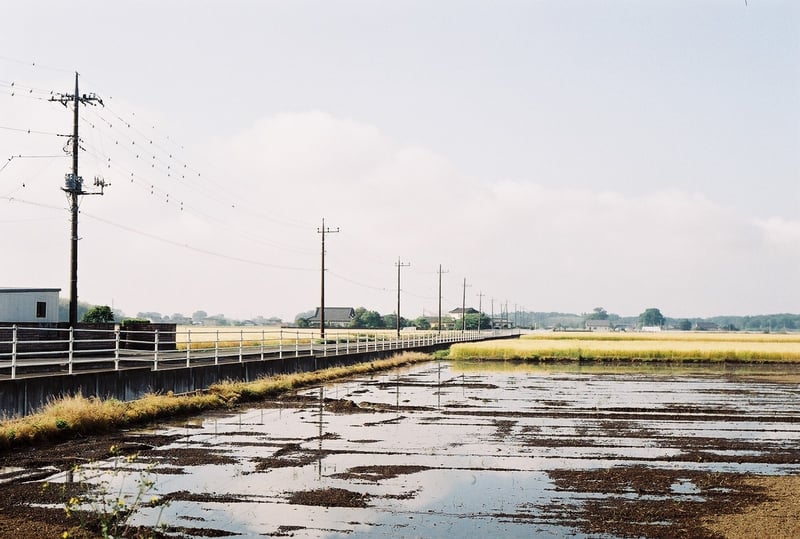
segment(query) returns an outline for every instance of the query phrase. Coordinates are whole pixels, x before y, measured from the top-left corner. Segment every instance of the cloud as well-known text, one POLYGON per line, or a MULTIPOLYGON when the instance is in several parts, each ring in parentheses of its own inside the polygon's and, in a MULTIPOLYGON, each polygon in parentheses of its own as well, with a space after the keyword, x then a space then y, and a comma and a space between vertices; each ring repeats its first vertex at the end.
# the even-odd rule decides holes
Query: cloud
MULTIPOLYGON (((317 111, 268 115, 225 140, 209 141, 200 158, 182 154, 200 173, 179 178, 129 159, 126 164, 138 178, 134 183, 119 172, 105 198, 84 202, 81 235, 81 298, 93 302, 114 302, 129 314, 148 310, 189 313, 197 309, 239 317, 274 314, 288 319, 319 304, 320 222, 341 230, 326 242, 327 305, 363 306, 386 313, 396 310, 397 258, 412 265, 402 270, 402 315, 437 314, 439 265, 450 272, 443 275, 444 311, 461 305, 464 279, 468 282, 466 303, 478 307, 478 293, 484 293, 483 309, 499 311, 501 302, 530 310, 586 312, 599 305, 617 314, 634 315, 655 306, 668 316, 708 316, 716 314, 750 314, 795 310, 800 298, 794 282, 800 256, 800 222, 783 219, 754 220, 699 194, 678 190, 638 190, 644 195, 593 189, 560 188, 535 178, 507 179, 476 177, 428 149, 394 141, 375 126, 317 111)), ((26 227, 19 236, 5 235, 4 248, 23 253, 24 264, 8 269, 8 285, 67 287, 66 216, 50 211, 44 217, 63 219, 55 228, 26 227), (30 267, 42 268, 32 283, 30 267)), ((63 196, 49 185, 49 198, 63 196)))

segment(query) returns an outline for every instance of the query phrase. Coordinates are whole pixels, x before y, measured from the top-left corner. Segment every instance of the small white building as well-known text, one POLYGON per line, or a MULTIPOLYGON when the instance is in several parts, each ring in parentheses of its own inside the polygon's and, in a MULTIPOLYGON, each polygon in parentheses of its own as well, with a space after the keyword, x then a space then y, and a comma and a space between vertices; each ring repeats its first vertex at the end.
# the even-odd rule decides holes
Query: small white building
POLYGON ((59 321, 59 296, 60 288, 0 288, 0 323, 21 323, 32 322, 55 323, 59 321))

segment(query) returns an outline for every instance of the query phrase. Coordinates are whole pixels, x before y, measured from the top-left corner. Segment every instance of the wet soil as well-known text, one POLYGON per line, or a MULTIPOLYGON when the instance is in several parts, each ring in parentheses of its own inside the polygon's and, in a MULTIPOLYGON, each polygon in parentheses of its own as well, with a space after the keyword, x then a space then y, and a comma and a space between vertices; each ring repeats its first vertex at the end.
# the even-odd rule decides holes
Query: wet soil
MULTIPOLYGON (((535 410, 487 409, 465 402, 440 406, 416 405, 366 400, 356 403, 351 397, 318 399, 311 393, 263 403, 263 408, 292 411, 311 421, 315 412, 332 416, 370 415, 361 420, 363 428, 399 424, 407 417, 434 410, 429 426, 463 417, 485 422, 498 449, 515 444, 525 452, 602 449, 609 439, 670 449, 670 453, 633 459, 617 458, 590 469, 566 466, 545 470, 553 492, 561 496, 547 502, 519 500, 513 510, 476 515, 535 527, 545 522, 588 536, 669 538, 780 537, 800 537, 800 475, 739 472, 736 464, 783 466, 786 470, 800 470, 800 446, 772 435, 747 439, 688 432, 684 435, 667 435, 654 428, 643 427, 654 419, 653 408, 630 406, 604 410, 576 406, 567 399, 543 397, 535 410), (541 425, 524 422, 575 420, 575 429, 557 434, 541 425)), ((42 479, 87 463, 109 459, 114 455, 135 455, 138 463, 158 465, 158 474, 183 474, 193 467, 234 465, 238 458, 215 446, 198 443, 182 446, 189 424, 165 434, 126 433, 69 440, 55 445, 27 448, 0 454, 0 537, 33 538, 61 537, 66 530, 74 537, 96 537, 100 530, 100 522, 93 514, 64 511, 72 497, 86 496, 93 487, 83 483, 44 483, 42 479)), ((394 494, 371 489, 411 475, 452 469, 440 462, 437 466, 396 462, 389 464, 364 463, 330 473, 329 478, 350 483, 354 488, 329 487, 283 491, 282 503, 323 508, 365 509, 383 499, 413 499, 419 492, 413 489, 394 494)), ((370 459, 402 456, 403 451, 379 449, 380 438, 349 438, 350 448, 336 448, 345 441, 340 434, 324 431, 321 422, 318 436, 280 438, 278 433, 255 444, 267 455, 249 457, 253 474, 271 474, 287 468, 314 467, 330 456, 359 454, 358 445, 370 459)), ((748 418, 726 403, 714 405, 668 405, 656 412, 671 416, 674 422, 715 421, 720 431, 740 420, 764 421, 764 432, 776 431, 775 414, 754 409, 748 418)), ((218 537, 231 533, 186 518, 187 525, 172 524, 161 529, 130 527, 126 537, 218 537)), ((253 500, 237 494, 176 490, 160 497, 158 504, 185 502, 227 504, 242 504, 253 500)), ((232 448, 249 443, 241 439, 257 436, 241 430, 217 433, 232 448)), ((266 535, 281 537, 311 532, 305 526, 282 524, 266 535)), ((404 383, 385 380, 373 386, 390 393, 404 383)), ((800 421, 800 417, 791 412, 780 414, 781 426, 800 421)), ((416 379, 408 385, 438 391, 446 384, 427 384, 416 379)), ((471 390, 480 391, 492 385, 474 382, 471 390)), ((784 382, 767 379, 782 391, 784 382)), ((519 473, 509 463, 508 473, 519 473)))

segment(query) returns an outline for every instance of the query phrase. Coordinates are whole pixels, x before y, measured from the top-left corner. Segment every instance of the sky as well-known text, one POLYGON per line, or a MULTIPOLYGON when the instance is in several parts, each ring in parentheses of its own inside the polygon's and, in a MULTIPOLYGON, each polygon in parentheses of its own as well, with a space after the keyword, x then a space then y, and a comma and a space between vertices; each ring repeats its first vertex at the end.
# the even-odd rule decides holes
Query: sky
POLYGON ((0 287, 61 287, 61 298, 69 297, 69 211, 62 185, 72 161, 64 150, 72 130, 72 110, 57 101, 73 91, 77 71, 81 94, 96 94, 104 104, 80 105, 80 173, 88 191, 96 175, 109 184, 104 195, 80 197, 78 299, 119 309, 129 316, 148 311, 191 315, 196 309, 233 318, 276 316, 289 320, 320 305, 322 229, 339 230, 325 235, 325 306, 361 306, 386 314, 396 312, 399 260, 402 316, 438 315, 440 274, 443 313, 464 304, 497 314, 501 309, 585 313, 597 308, 632 317, 652 307, 674 318, 800 312, 800 3, 786 0, 710 0, 350 1, 13 1, 4 2, 0 58, 0 287))

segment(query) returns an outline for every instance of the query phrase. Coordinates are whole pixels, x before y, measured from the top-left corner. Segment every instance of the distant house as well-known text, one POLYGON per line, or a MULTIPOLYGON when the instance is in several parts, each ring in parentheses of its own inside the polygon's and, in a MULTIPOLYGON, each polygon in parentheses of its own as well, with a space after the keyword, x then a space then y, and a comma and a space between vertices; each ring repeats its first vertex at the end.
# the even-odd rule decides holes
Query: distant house
MULTIPOLYGON (((348 327, 351 322, 355 317, 355 310, 351 307, 325 307, 324 314, 324 322, 326 327, 348 327)), ((310 327, 320 327, 320 309, 316 308, 314 315, 306 319, 310 327)))
POLYGON ((60 288, 0 288, 0 322, 13 323, 39 322, 44 323, 57 323, 59 314, 58 309, 60 288))
POLYGON ((590 319, 585 322, 585 328, 590 331, 612 331, 612 328, 610 320, 604 319, 590 319))
POLYGON ((460 321, 465 315, 474 314, 478 314, 478 311, 471 307, 465 309, 459 308, 454 309, 449 311, 449 315, 455 320, 460 321))

